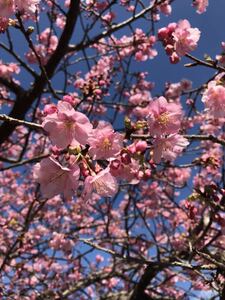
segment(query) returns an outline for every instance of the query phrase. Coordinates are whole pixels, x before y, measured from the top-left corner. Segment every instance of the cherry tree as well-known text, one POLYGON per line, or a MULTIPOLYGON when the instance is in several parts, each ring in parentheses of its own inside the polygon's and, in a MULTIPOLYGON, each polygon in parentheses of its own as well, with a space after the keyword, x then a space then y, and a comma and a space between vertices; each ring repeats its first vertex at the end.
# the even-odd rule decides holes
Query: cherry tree
MULTIPOLYGON (((178 19, 161 26, 161 20, 166 16, 173 17, 173 10, 177 0, 63 0, 0 0, 0 103, 1 107, 0 122, 0 227, 0 293, 1 299, 26 300, 69 299, 136 300, 165 299, 225 299, 225 131, 225 41, 221 46, 221 52, 214 56, 197 57, 192 52, 196 50, 203 30, 192 25, 192 20, 178 19), (156 91, 148 66, 157 58, 160 47, 164 55, 174 67, 181 66, 195 71, 197 66, 213 71, 201 86, 182 78, 177 82, 166 81, 160 92, 156 91)), ((207 0, 188 0, 197 17, 211 8, 207 0)))

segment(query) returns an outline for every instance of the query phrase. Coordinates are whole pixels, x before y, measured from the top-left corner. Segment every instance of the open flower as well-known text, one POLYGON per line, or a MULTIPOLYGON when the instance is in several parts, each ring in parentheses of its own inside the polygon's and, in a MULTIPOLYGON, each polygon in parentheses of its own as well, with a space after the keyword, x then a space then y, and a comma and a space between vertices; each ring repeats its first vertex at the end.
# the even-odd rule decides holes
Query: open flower
POLYGON ((39 184, 40 182, 40 188, 43 195, 48 198, 52 197, 59 194, 63 193, 66 198, 70 197, 74 194, 78 187, 79 182, 80 170, 79 166, 77 164, 73 164, 70 168, 64 167, 57 161, 53 157, 49 157, 43 159, 40 163, 36 164, 34 168, 34 177, 39 184))
POLYGON ((210 114, 215 118, 225 117, 225 87, 224 87, 221 85, 217 85, 216 81, 211 81, 210 83, 209 81, 208 87, 205 91, 202 98, 202 101, 208 109, 210 114))
POLYGON ((197 43, 200 37, 200 32, 198 28, 192 28, 189 23, 188 20, 182 20, 177 23, 177 26, 173 34, 173 38, 175 42, 174 46, 176 53, 180 56, 182 56, 191 51, 195 50, 197 46, 197 43))
POLYGON ((171 23, 166 27, 159 29, 158 34, 158 39, 162 42, 166 52, 170 57, 171 63, 175 63, 179 62, 180 58, 191 51, 195 50, 197 46, 197 43, 200 37, 200 32, 198 28, 192 28, 188 20, 184 19, 179 21, 178 23, 171 23))
POLYGON ((171 134, 176 132, 179 130, 183 113, 182 114, 182 109, 180 105, 175 103, 168 103, 166 99, 163 97, 159 97, 157 100, 153 101, 149 104, 149 113, 147 117, 147 118, 150 134, 159 136, 160 135, 171 134))
POLYGON ((88 144, 90 145, 89 152, 93 159, 108 159, 115 156, 121 149, 123 144, 123 137, 120 133, 114 132, 113 128, 110 123, 102 121, 100 121, 96 129, 93 130, 87 141, 88 144))
POLYGON ((109 168, 106 168, 98 173, 97 175, 93 176, 88 176, 85 180, 84 186, 84 190, 82 196, 86 201, 90 199, 92 192, 95 191, 99 196, 106 197, 112 197, 117 193, 118 189, 118 185, 117 181, 115 177, 111 175, 109 168))
POLYGON ((161 138, 156 138, 154 143, 153 158, 154 162, 159 163, 162 157, 166 160, 171 161, 175 160, 176 158, 184 149, 189 143, 187 139, 182 136, 178 134, 173 134, 169 136, 164 138, 160 137, 161 138))
POLYGON ((49 133, 49 138, 53 144, 60 148, 64 148, 71 144, 74 146, 81 144, 81 145, 85 145, 87 141, 88 136, 92 129, 92 126, 88 118, 82 113, 75 111, 73 107, 67 102, 59 101, 57 107, 57 112, 47 115, 44 119, 42 125, 45 131, 49 133))

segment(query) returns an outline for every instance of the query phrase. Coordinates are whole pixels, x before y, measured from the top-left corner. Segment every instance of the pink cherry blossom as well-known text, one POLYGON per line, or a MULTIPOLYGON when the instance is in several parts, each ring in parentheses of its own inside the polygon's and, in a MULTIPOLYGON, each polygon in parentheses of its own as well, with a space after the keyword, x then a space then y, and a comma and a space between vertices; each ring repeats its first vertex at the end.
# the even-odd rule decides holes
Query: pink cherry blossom
POLYGON ((11 63, 7 64, 3 63, 0 59, 0 76, 4 78, 8 78, 8 79, 14 74, 19 74, 20 70, 20 67, 15 63, 11 63))
POLYGON ((134 54, 137 61, 145 61, 149 59, 153 59, 157 55, 157 51, 153 47, 156 42, 156 37, 152 35, 153 36, 147 36, 142 29, 138 28, 135 31, 135 32, 134 36, 130 37, 123 35, 120 39, 116 39, 114 36, 111 40, 113 40, 112 46, 117 45, 123 45, 126 47, 122 47, 119 51, 119 53, 118 58, 121 59, 129 55, 134 54))
POLYGON ((200 37, 200 32, 198 28, 191 28, 190 23, 186 20, 182 20, 180 21, 179 21, 175 30, 173 34, 173 36, 175 43, 174 48, 176 52, 179 56, 182 56, 191 51, 195 50, 196 46, 197 48, 197 43, 200 37))
POLYGON ((194 0, 193 5, 195 8, 196 6, 197 13, 201 14, 205 12, 207 7, 209 3, 208 0, 194 0))
POLYGON ((150 134, 159 136, 160 135, 170 134, 174 133, 178 131, 180 127, 182 115, 183 115, 182 111, 181 106, 175 103, 168 103, 166 99, 163 97, 161 97, 156 100, 151 102, 149 105, 149 114, 147 118, 148 125, 150 134))
POLYGON ((187 53, 196 49, 198 40, 199 40, 200 36, 200 32, 198 28, 192 28, 188 20, 184 19, 185 20, 181 20, 177 23, 171 23, 166 27, 159 29, 158 33, 158 37, 160 41, 162 41, 163 45, 165 48, 166 53, 170 56, 170 59, 171 63, 177 63, 180 59, 180 57, 185 55, 187 53))
POLYGON ((90 199, 92 192, 95 191, 99 196, 106 197, 114 197, 118 190, 118 184, 116 179, 115 178, 110 172, 109 168, 106 168, 101 171, 96 175, 92 176, 88 176, 85 180, 84 185, 84 190, 82 196, 86 201, 90 199))
MULTIPOLYGON (((56 49, 58 44, 58 38, 57 36, 53 34, 52 30, 50 28, 46 28, 37 38, 39 42, 39 44, 34 45, 35 51, 36 51, 38 55, 40 60, 41 60, 42 64, 46 64, 49 59, 56 49)), ((31 49, 26 53, 26 57, 29 63, 33 64, 38 62, 38 60, 36 54, 31 49)))
POLYGON ((186 138, 180 135, 176 134, 172 134, 172 135, 162 138, 163 137, 156 138, 154 143, 153 150, 153 160, 157 163, 159 163, 162 157, 166 160, 173 161, 184 149, 189 143, 186 138))
POLYGON ((137 184, 139 181, 138 177, 138 173, 140 168, 138 161, 130 157, 129 153, 124 152, 121 156, 121 158, 119 159, 115 159, 110 162, 110 171, 112 175, 116 177, 126 181, 130 183, 131 184, 137 184))
POLYGON ((79 144, 84 145, 86 144, 89 135, 92 129, 92 126, 88 118, 83 114, 74 110, 70 103, 62 101, 59 101, 57 105, 58 112, 47 115, 44 119, 42 125, 44 129, 49 135, 51 142, 55 145, 60 148, 64 148, 71 144, 71 143, 75 146, 79 144))
MULTIPOLYGON (((0 282, 0 299, 8 300, 71 299, 85 300, 96 299, 156 299, 223 298, 225 276, 221 265, 223 258, 220 254, 225 248, 225 182, 223 168, 225 161, 223 148, 225 137, 224 120, 225 54, 225 43, 222 43, 221 55, 215 58, 188 57, 186 75, 195 80, 197 70, 204 72, 204 77, 192 84, 186 80, 176 81, 172 75, 180 78, 183 65, 163 69, 161 64, 157 65, 161 57, 150 65, 144 62, 156 55, 155 44, 157 40, 155 29, 165 25, 165 15, 170 15, 172 7, 175 13, 168 18, 177 21, 176 4, 183 1, 161 0, 121 0, 117 1, 101 0, 42 0, 38 8, 33 0, 0 0, 0 4, 7 5, 0 12, 1 49, 2 59, 0 63, 0 141, 0 197, 1 201, 0 220, 0 268, 2 272, 0 282), (155 72, 160 74, 161 80, 156 80, 156 88, 151 80, 158 77, 155 72), (39 161, 32 173, 31 168, 34 161, 39 161), (62 99, 59 103, 56 95, 61 95, 62 99), (192 145, 186 150, 189 139, 192 145), (154 274, 149 278, 149 269, 154 274), (12 10, 6 14, 11 4, 12 10), (145 276, 148 280, 142 285, 145 276)), ((158 36, 172 63, 179 62, 185 51, 193 50, 194 29, 181 21, 160 29, 158 36)), ((194 5, 199 12, 203 11, 208 1, 186 0, 182 5, 194 5)), ((218 26, 219 20, 205 26, 210 31, 210 25, 218 26)), ((207 14, 203 17, 206 23, 211 14, 207 14)), ((220 1, 221 12, 224 1, 220 1)))
POLYGON ((203 95, 202 100, 209 111, 209 114, 213 116, 215 118, 225 117, 225 87, 224 87, 221 85, 217 85, 216 81, 212 81, 210 82, 209 82, 208 86, 203 95))
POLYGON ((168 16, 169 15, 171 14, 172 10, 172 9, 171 5, 170 5, 168 0, 166 1, 165 1, 161 4, 159 8, 162 13, 168 16))
POLYGON ((49 158, 45 158, 39 163, 35 165, 34 172, 34 177, 39 184, 40 182, 40 188, 43 195, 48 198, 52 197, 59 194, 63 193, 66 198, 74 195, 78 187, 78 183, 80 172, 79 166, 77 164, 73 164, 70 168, 64 167, 57 161, 54 158, 50 157, 49 158))
POLYGON ((108 159, 115 156, 122 148, 123 144, 123 135, 120 134, 116 132, 114 132, 113 128, 110 123, 102 121, 100 121, 96 129, 93 129, 93 130, 88 139, 87 142, 90 145, 89 152, 93 159, 108 159))

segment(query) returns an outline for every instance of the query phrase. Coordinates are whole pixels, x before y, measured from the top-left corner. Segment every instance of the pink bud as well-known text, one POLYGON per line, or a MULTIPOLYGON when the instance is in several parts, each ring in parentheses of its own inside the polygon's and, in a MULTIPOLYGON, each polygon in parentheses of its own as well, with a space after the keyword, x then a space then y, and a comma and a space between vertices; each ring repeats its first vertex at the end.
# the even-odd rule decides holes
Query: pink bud
POLYGON ((164 28, 159 29, 158 34, 158 39, 163 41, 165 39, 168 37, 168 33, 169 33, 168 29, 166 27, 162 27, 164 28))
POLYGON ((95 91, 94 91, 96 95, 101 95, 102 93, 103 92, 99 89, 95 89, 95 91))
POLYGON ((52 114, 56 112, 57 112, 57 108, 55 104, 47 104, 46 106, 45 104, 44 110, 44 114, 45 116, 48 115, 52 114))
POLYGON ((116 159, 114 160, 110 163, 110 169, 114 170, 118 170, 120 166, 121 162, 120 164, 120 160, 116 159))
POLYGON ((138 173, 138 177, 137 175, 138 179, 142 179, 144 176, 144 172, 143 171, 139 171, 138 173))
POLYGON ((135 10, 135 6, 134 5, 130 5, 127 9, 129 12, 133 12, 135 10))
POLYGON ((145 176, 150 177, 151 175, 151 170, 150 169, 146 169, 145 172, 145 176))
POLYGON ((162 13, 166 15, 170 15, 172 11, 171 5, 165 4, 164 4, 160 6, 160 9, 162 13))
POLYGON ((65 95, 62 100, 71 104, 72 105, 74 105, 74 98, 70 95, 65 95))
POLYGON ((105 80, 100 80, 99 83, 100 86, 104 86, 106 84, 105 80))
POLYGON ((125 152, 121 154, 121 161, 126 165, 130 164, 131 162, 131 158, 129 153, 125 152))
POLYGON ((136 151, 144 152, 147 148, 147 142, 145 141, 138 141, 136 144, 136 151))
POLYGON ((96 255, 96 262, 99 263, 100 263, 104 261, 104 257, 100 255, 96 255))

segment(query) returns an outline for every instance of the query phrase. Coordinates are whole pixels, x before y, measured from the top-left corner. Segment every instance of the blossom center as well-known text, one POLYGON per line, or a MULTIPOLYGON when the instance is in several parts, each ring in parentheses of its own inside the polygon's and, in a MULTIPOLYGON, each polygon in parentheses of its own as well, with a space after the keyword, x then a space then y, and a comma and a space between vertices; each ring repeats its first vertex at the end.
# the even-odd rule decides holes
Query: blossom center
POLYGON ((73 121, 67 120, 65 123, 66 128, 71 129, 74 127, 75 123, 73 121))
POLYGON ((102 145, 105 150, 109 150, 110 149, 112 145, 109 139, 110 138, 104 138, 103 143, 102 141, 102 145))
POLYGON ((158 123, 161 125, 166 126, 169 121, 169 116, 167 112, 161 114, 160 115, 157 119, 158 123))

